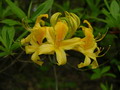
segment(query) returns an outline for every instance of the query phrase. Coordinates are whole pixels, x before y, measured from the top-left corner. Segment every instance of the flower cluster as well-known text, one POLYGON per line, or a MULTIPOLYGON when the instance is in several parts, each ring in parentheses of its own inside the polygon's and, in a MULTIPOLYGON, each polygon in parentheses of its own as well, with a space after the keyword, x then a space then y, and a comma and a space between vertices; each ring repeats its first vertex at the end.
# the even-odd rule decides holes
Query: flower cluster
POLYGON ((44 18, 48 18, 48 15, 46 14, 41 15, 37 17, 35 24, 33 28, 29 29, 30 33, 27 37, 21 40, 21 44, 25 46, 25 50, 27 54, 32 54, 31 58, 33 61, 34 62, 40 65, 44 64, 42 63, 44 62, 40 60, 40 55, 45 54, 55 54, 57 62, 58 65, 62 65, 66 64, 67 60, 66 53, 65 51, 68 50, 73 50, 77 51, 81 53, 86 56, 85 57, 84 62, 80 62, 82 63, 78 64, 78 68, 81 68, 86 66, 91 65, 92 68, 94 68, 98 67, 98 64, 96 58, 100 52, 100 50, 98 46, 97 45, 96 40, 94 37, 93 33, 93 29, 89 22, 86 20, 85 19, 83 23, 85 23, 89 26, 88 27, 82 26, 80 26, 80 21, 78 16, 73 13, 72 13, 65 12, 65 14, 64 16, 60 16, 62 15, 60 12, 56 12, 58 13, 53 14, 50 19, 50 25, 52 26, 45 26, 45 22, 41 19, 44 18), (85 36, 85 37, 82 38, 78 37, 73 37, 73 36, 78 28, 81 28, 85 36))

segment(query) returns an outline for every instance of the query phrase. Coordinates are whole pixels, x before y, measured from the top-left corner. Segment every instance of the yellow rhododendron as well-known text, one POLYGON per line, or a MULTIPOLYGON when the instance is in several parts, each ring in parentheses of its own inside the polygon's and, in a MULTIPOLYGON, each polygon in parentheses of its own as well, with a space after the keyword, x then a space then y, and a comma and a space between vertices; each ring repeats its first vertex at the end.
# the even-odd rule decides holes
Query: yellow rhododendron
POLYGON ((31 58, 34 62, 40 65, 43 65, 41 64, 44 62, 40 61, 40 57, 38 56, 40 52, 38 51, 42 51, 39 49, 41 49, 43 42, 42 44, 44 37, 45 39, 46 33, 46 31, 48 27, 44 26, 42 28, 41 24, 44 25, 44 21, 40 18, 44 17, 48 18, 48 15, 46 14, 42 15, 41 15, 37 17, 36 22, 33 28, 32 29, 28 28, 28 29, 30 32, 30 34, 25 38, 21 40, 21 44, 25 45, 25 50, 27 54, 29 54, 33 53, 32 57, 31 58))
POLYGON ((56 54, 58 65, 62 65, 66 63, 67 61, 66 57, 65 50, 70 50, 74 48, 75 48, 75 46, 79 44, 80 38, 76 38, 66 39, 65 38, 68 32, 68 28, 67 24, 59 21, 60 22, 57 22, 55 26, 47 31, 47 35, 46 36, 49 44, 52 45, 53 49, 53 50, 50 51, 54 51, 56 54))
MULTIPOLYGON (((40 65, 42 65, 43 61, 40 61, 40 57, 37 55, 46 54, 50 54, 55 52, 56 54, 58 65, 62 65, 66 63, 67 59, 66 58, 65 50, 69 50, 74 48, 78 43, 81 43, 79 42, 78 42, 80 38, 76 38, 68 39, 66 41, 65 37, 70 33, 68 33, 70 30, 69 25, 70 24, 65 21, 67 20, 65 20, 61 18, 62 19, 55 18, 56 15, 56 17, 60 15, 60 13, 55 13, 51 18, 51 22, 52 26, 50 27, 43 26, 43 27, 40 24, 44 25, 44 21, 40 18, 44 17, 48 17, 49 16, 45 14, 43 15, 38 16, 34 27, 31 29, 28 30, 31 31, 30 35, 29 35, 24 39, 21 40, 22 45, 23 44, 28 44, 25 46, 25 50, 27 54, 33 53, 32 57, 31 58, 34 62, 40 65), (43 40, 46 36, 47 40, 45 43, 43 43, 43 40)), ((74 30, 74 31, 78 29, 76 28, 79 27, 80 20, 78 24, 76 21, 75 22, 77 16, 75 16, 72 14, 69 18, 65 16, 64 18, 68 19, 68 21, 70 17, 72 17, 71 22, 76 23, 72 26, 76 26, 74 30), (75 25, 76 24, 78 25, 75 25)))
POLYGON ((75 50, 81 52, 84 56, 85 54, 85 58, 84 62, 81 62, 78 66, 78 68, 84 67, 89 65, 93 66, 91 67, 94 68, 98 67, 98 64, 96 58, 100 52, 100 50, 97 45, 96 41, 93 34, 93 29, 89 22, 86 20, 83 21, 85 22, 82 22, 88 24, 88 27, 81 26, 82 29, 85 35, 85 37, 81 39, 80 43, 81 42, 83 42, 83 43, 79 45, 79 46, 75 48, 75 50), (91 64, 91 60, 92 58, 93 62, 91 64), (96 52, 94 51, 97 50, 96 52))

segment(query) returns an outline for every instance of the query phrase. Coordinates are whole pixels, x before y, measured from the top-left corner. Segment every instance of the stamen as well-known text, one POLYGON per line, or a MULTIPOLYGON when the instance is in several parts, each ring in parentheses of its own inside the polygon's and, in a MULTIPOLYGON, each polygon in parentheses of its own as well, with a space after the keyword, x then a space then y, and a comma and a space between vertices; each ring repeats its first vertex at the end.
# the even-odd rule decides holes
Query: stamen
MULTIPOLYGON (((102 55, 100 55, 96 57, 101 57, 105 55, 109 50, 111 46, 110 44, 108 48, 102 55)), ((102 51, 103 51, 103 50, 102 49, 102 51)))
POLYGON ((96 41, 97 42, 101 41, 107 35, 105 34, 101 36, 101 34, 99 34, 100 35, 95 38, 96 41), (101 36, 101 37, 100 36, 101 36))
POLYGON ((96 39, 96 42, 101 41, 106 35, 108 31, 108 30, 104 33, 106 34, 101 35, 99 32, 98 36, 94 39, 96 39))
POLYGON ((95 38, 96 40, 100 38, 101 34, 99 32, 98 34, 95 38))

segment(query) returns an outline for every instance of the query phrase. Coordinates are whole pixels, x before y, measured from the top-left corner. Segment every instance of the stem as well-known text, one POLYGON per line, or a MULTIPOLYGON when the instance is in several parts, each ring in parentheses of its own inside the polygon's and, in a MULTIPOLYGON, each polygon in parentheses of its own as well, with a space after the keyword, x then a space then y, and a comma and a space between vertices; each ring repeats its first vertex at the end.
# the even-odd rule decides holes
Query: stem
POLYGON ((54 74, 55 78, 55 90, 58 90, 58 80, 57 76, 56 67, 57 66, 53 65, 54 74))
POLYGON ((53 69, 55 80, 55 90, 58 90, 58 80, 56 67, 55 63, 56 65, 55 60, 55 56, 53 56, 53 58, 49 55, 48 57, 51 63, 52 61, 53 65, 53 69))

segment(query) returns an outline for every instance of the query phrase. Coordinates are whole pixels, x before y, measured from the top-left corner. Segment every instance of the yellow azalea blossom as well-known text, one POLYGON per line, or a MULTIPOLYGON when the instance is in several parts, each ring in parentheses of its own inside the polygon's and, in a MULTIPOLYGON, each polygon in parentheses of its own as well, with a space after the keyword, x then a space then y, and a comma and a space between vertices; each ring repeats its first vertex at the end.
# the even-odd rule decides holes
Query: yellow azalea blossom
POLYGON ((91 27, 90 23, 86 20, 83 21, 85 22, 82 22, 88 24, 88 27, 81 26, 82 29, 85 35, 85 37, 81 39, 81 42, 84 42, 78 46, 75 50, 80 52, 85 55, 85 59, 83 63, 82 61, 79 65, 78 63, 78 68, 84 67, 90 65, 93 67, 91 68, 97 68, 98 66, 98 64, 96 58, 100 52, 100 50, 97 45, 96 40, 94 38, 92 25, 91 27), (91 64, 91 60, 92 58, 93 62, 91 64), (96 52, 94 51, 97 50, 96 52))
POLYGON ((32 29, 28 29, 31 33, 24 39, 21 40, 21 43, 25 45, 25 50, 27 54, 29 54, 33 53, 31 57, 32 60, 36 63, 40 65, 42 65, 43 61, 40 61, 40 59, 39 55, 44 54, 50 54, 55 52, 56 54, 58 65, 62 65, 66 63, 67 59, 66 60, 66 55, 65 50, 69 50, 74 48, 79 43, 81 43, 77 41, 80 41, 80 38, 65 39, 67 37, 68 33, 69 32, 71 28, 69 28, 70 24, 72 27, 73 30, 74 28, 74 32, 78 27, 79 23, 78 23, 74 20, 79 19, 75 15, 71 13, 72 14, 67 13, 66 17, 59 18, 58 20, 58 18, 60 14, 61 13, 55 13, 51 18, 51 22, 52 26, 50 27, 48 27, 44 26, 44 20, 43 22, 42 17, 48 17, 48 15, 47 14, 38 16, 35 24, 33 28, 32 29), (47 38, 47 41, 43 43, 43 39, 44 39, 47 38), (69 25, 68 21, 69 19, 70 23, 69 25), (66 18, 66 20, 64 20, 64 19, 66 18), (73 26, 72 24, 73 21, 73 26), (63 20, 62 18, 63 18, 64 18, 63 20), (42 23, 42 27, 41 25, 42 23))
POLYGON ((32 39, 34 36, 38 42, 41 43, 41 42, 45 37, 46 29, 45 25, 43 28, 41 25, 41 24, 44 25, 45 23, 42 19, 42 17, 44 17, 48 18, 48 15, 47 14, 43 14, 43 15, 38 16, 36 20, 36 22, 33 28, 31 29, 32 28, 27 28, 31 33, 24 39, 21 40, 21 44, 23 45, 29 43, 32 39))
POLYGON ((46 50, 42 50, 44 49, 42 43, 43 45, 43 39, 44 39, 46 35, 46 30, 50 27, 48 27, 43 26, 42 28, 41 24, 44 25, 44 21, 40 18, 44 17, 48 18, 48 16, 49 15, 46 14, 38 16, 35 24, 33 28, 32 29, 28 29, 31 33, 25 38, 21 40, 21 44, 25 45, 25 50, 27 54, 33 53, 32 57, 31 58, 34 62, 40 65, 42 65, 42 63, 44 62, 40 61, 40 59, 38 55, 40 55, 40 53, 43 53, 44 55, 45 51, 46 50))
POLYGON ((47 29, 47 33, 46 37, 48 42, 50 46, 54 47, 50 49, 52 50, 51 51, 55 52, 56 54, 56 58, 58 63, 56 64, 61 65, 66 64, 67 61, 66 56, 65 50, 70 50, 74 48, 79 44, 80 44, 80 38, 76 38, 66 39, 65 38, 68 32, 68 28, 67 24, 61 21, 58 21, 54 27, 49 29, 48 31, 47 29))

